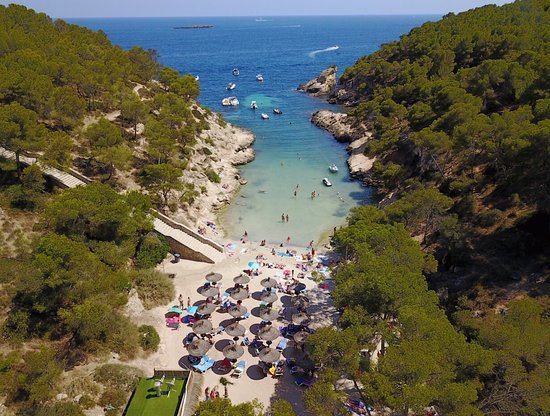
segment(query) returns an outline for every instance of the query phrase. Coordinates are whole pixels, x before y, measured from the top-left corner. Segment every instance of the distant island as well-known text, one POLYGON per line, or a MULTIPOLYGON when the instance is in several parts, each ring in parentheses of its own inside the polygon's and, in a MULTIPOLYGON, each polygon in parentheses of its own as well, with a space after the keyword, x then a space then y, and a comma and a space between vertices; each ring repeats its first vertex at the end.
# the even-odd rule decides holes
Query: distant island
POLYGON ((215 27, 212 25, 192 25, 190 26, 179 26, 173 28, 175 29, 207 29, 215 27))

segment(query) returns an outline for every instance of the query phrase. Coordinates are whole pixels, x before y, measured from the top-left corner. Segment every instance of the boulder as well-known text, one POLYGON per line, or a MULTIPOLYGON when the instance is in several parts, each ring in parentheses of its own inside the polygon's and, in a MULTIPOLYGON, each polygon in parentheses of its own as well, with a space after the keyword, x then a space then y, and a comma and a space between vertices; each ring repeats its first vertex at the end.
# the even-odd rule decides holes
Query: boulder
POLYGON ((298 86, 298 90, 305 92, 313 96, 326 96, 332 93, 333 90, 336 85, 336 79, 337 67, 333 65, 322 72, 315 78, 305 83, 298 86))

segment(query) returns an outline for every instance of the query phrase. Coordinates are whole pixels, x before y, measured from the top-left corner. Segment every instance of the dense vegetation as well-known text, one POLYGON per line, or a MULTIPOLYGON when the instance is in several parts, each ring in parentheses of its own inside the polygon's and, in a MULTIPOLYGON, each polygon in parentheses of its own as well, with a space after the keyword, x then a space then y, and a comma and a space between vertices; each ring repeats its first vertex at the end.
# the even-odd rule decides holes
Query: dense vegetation
MULTIPOLYGON (((502 7, 488 6, 455 15, 450 13, 440 21, 427 23, 405 35, 399 41, 383 45, 378 52, 360 59, 342 75, 339 86, 351 93, 347 97, 353 104, 350 112, 373 132, 373 139, 368 143, 367 155, 377 158, 370 178, 383 192, 396 191, 397 196, 420 189, 435 187, 453 200, 451 212, 457 218, 446 221, 460 234, 462 241, 458 247, 433 237, 424 242, 436 253, 443 272, 466 267, 468 272, 458 279, 448 275, 442 281, 442 286, 470 287, 480 281, 487 285, 504 285, 533 273, 539 277, 548 259, 548 241, 550 178, 550 111, 550 88, 548 47, 550 38, 549 2, 542 0, 520 0, 502 7)), ((414 233, 437 237, 438 225, 420 222, 416 226, 406 225, 414 233)))
POLYGON ((404 415, 433 406, 444 415, 541 415, 550 412, 548 349, 549 345, 547 284, 550 174, 548 160, 550 148, 549 9, 548 1, 522 0, 500 7, 488 6, 423 25, 347 69, 340 82, 340 97, 352 103, 350 114, 374 133, 366 154, 377 158, 371 180, 384 193, 393 193, 379 208, 363 207, 353 210, 346 226, 335 234, 335 245, 346 261, 336 271, 334 299, 342 314, 337 328, 323 328, 308 339, 310 353, 321 368, 319 381, 305 393, 306 405, 318 415, 332 415, 342 411, 342 375, 366 403, 388 407, 404 415), (450 299, 448 289, 454 289, 450 299))

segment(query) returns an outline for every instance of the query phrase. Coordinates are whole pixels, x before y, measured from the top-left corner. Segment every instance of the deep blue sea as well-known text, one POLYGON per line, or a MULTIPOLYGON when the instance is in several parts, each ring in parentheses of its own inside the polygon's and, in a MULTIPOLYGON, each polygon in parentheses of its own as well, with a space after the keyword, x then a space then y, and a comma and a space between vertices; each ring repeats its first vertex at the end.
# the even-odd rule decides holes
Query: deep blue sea
POLYGON ((290 235, 294 244, 306 244, 311 240, 318 240, 323 233, 344 222, 350 208, 370 201, 371 190, 350 179, 347 173, 345 146, 336 142, 329 134, 310 124, 310 116, 314 111, 324 108, 338 109, 319 99, 309 97, 296 91, 297 85, 311 79, 331 64, 338 64, 340 74, 360 57, 375 51, 384 43, 395 40, 414 27, 439 16, 357 16, 353 17, 327 17, 209 18, 68 19, 69 22, 104 31, 112 42, 126 49, 135 45, 158 50, 161 63, 200 77, 202 103, 216 111, 221 112, 228 121, 251 130, 258 137, 254 147, 257 154, 256 160, 242 168, 242 176, 249 181, 230 207, 219 218, 231 237, 239 237, 246 230, 253 240, 284 241, 290 235), (222 108, 221 99, 229 95, 236 95, 242 104, 237 108, 222 108), (173 27, 199 24, 214 25, 209 29, 177 30, 173 27), (336 174, 330 174, 327 167, 334 162, 341 170, 336 174), (322 177, 328 177, 334 186, 327 188, 321 183, 322 177), (236 83, 236 89, 230 94, 225 88, 230 81, 236 83), (255 112, 249 108, 251 100, 258 101, 259 109, 255 112), (272 112, 275 106, 285 114, 276 117, 272 112), (289 223, 280 221, 282 213, 289 215, 289 223), (260 120, 262 111, 270 115, 270 120, 260 120), (266 81, 258 83, 255 78, 260 72, 266 81), (241 69, 238 77, 231 75, 234 67, 241 69), (310 198, 312 190, 320 195, 314 199, 310 198))

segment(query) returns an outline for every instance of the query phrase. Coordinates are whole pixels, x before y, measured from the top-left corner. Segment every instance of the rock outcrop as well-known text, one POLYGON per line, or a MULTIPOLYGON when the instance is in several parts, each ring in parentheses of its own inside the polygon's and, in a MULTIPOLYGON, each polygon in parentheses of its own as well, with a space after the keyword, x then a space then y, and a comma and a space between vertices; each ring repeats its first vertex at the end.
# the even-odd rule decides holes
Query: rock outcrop
POLYGON ((372 135, 363 124, 357 122, 355 118, 343 113, 337 113, 326 110, 322 110, 313 114, 310 122, 328 131, 340 142, 349 143, 347 148, 349 156, 348 161, 349 170, 351 176, 362 180, 366 183, 370 183, 370 172, 376 159, 367 157, 365 153, 368 142, 372 135))
POLYGON ((337 79, 336 81, 337 66, 333 65, 328 68, 322 72, 315 78, 310 81, 305 83, 298 86, 298 90, 305 92, 313 96, 327 96, 331 94, 333 90, 336 85, 337 79))

